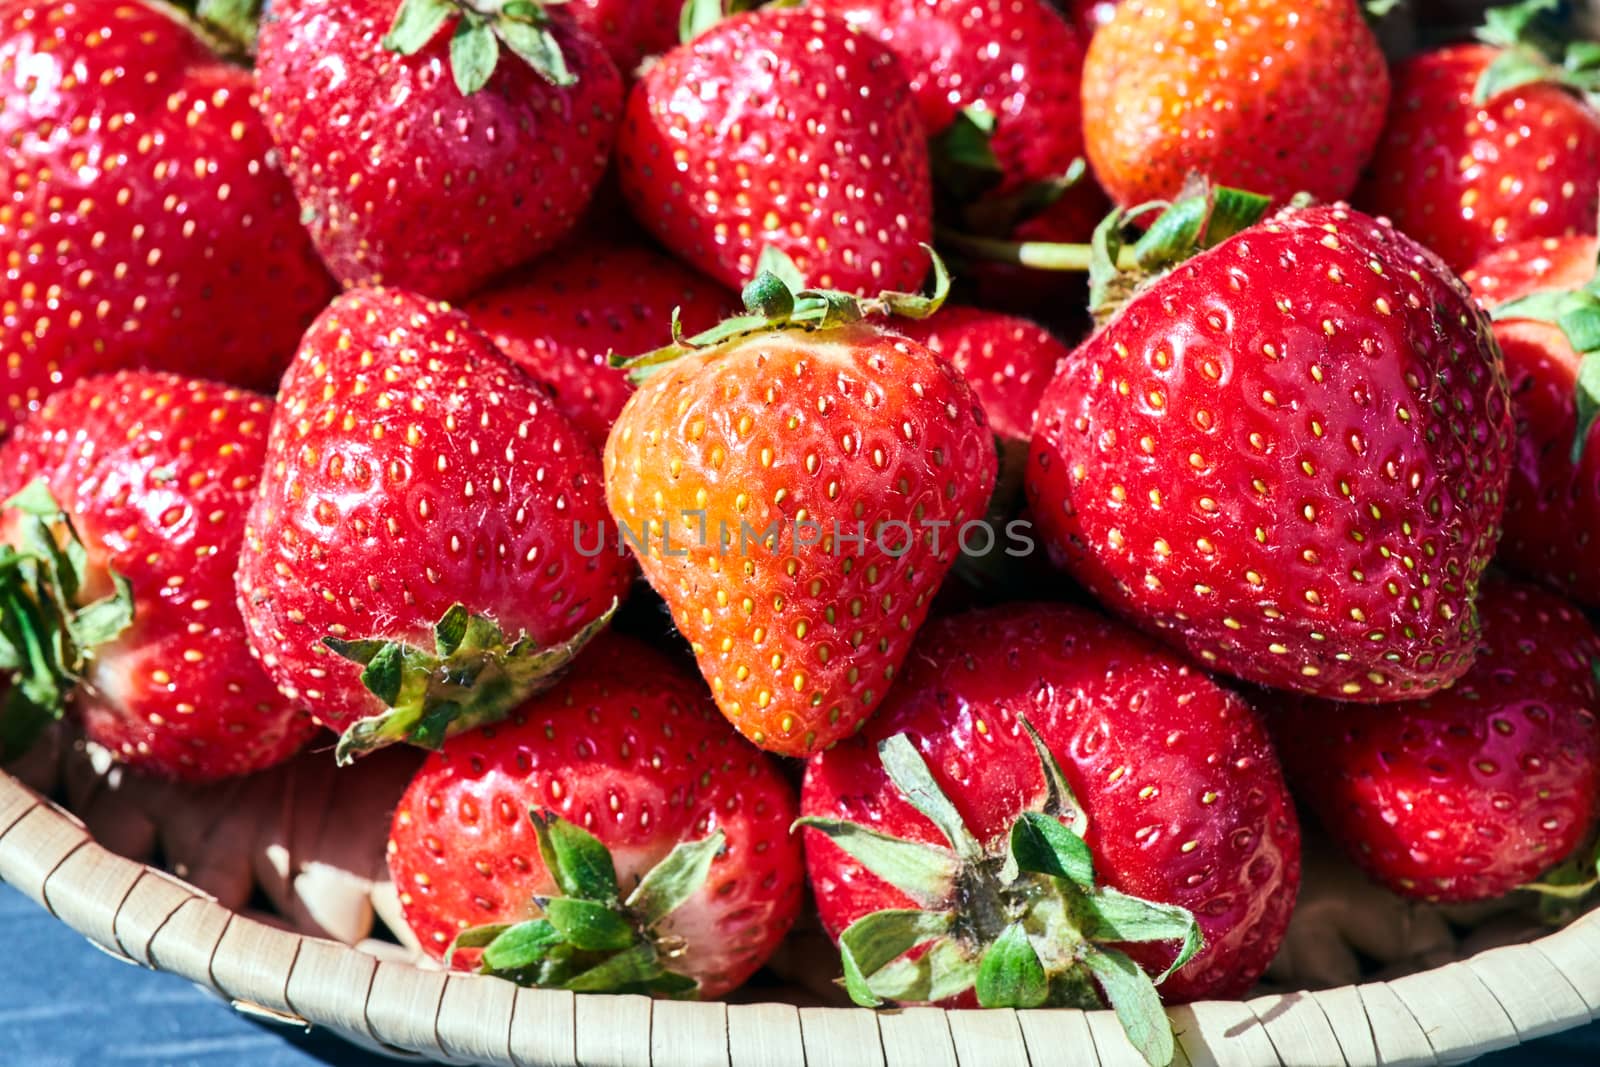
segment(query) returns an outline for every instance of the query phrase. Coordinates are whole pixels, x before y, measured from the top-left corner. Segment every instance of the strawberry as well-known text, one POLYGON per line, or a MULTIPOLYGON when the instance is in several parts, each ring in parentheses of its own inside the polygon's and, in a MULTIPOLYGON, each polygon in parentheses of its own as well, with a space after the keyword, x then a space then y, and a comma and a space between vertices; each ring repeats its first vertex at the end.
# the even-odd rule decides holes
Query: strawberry
POLYGON ((1087 41, 1102 26, 1109 22, 1114 15, 1117 7, 1117 0, 1069 0, 1063 5, 1078 28, 1083 40, 1087 41))
POLYGON ((1390 91, 1386 62, 1356 0, 1317 0, 1295 5, 1291 18, 1278 0, 1122 0, 1113 18, 1092 36, 1083 68, 1085 146, 1096 177, 1115 201, 1124 207, 1178 195, 1190 172, 1283 201, 1302 190, 1327 201, 1349 196, 1380 134, 1390 91))
POLYGON ((606 522, 598 459, 584 438, 462 313, 401 290, 353 290, 336 300, 310 328, 283 382, 268 441, 266 471, 248 520, 238 575, 239 598, 253 648, 282 691, 342 735, 340 760, 401 739, 435 748, 448 733, 502 717, 557 674, 602 624, 630 581, 621 553, 600 550, 606 522))
MULTIPOLYGON (((1212 667, 1256 683, 1339 699, 1375 702, 1423 695, 1448 685, 1468 670, 1479 639, 1474 610, 1478 581, 1496 547, 1514 440, 1509 395, 1489 325, 1462 285, 1433 255, 1380 220, 1336 205, 1289 209, 1227 238, 1139 288, 1075 354, 1042 399, 1026 482, 1030 508, 1052 556, 1106 605, 1212 667)), ((1219 221, 1240 222, 1232 194, 1219 193, 1207 232, 1219 221)), ((1165 216, 1147 237, 1163 237, 1165 216)), ((1167 213, 1187 214, 1188 200, 1167 213)))
POLYGON ((991 430, 1004 441, 1027 441, 1031 438, 1034 415, 1043 392, 1071 351, 1044 328, 1026 320, 970 307, 947 306, 932 318, 895 324, 898 332, 920 343, 951 364, 964 375, 987 414, 991 430))
POLYGON ((589 237, 572 244, 464 303, 463 308, 526 373, 550 388, 556 407, 602 449, 611 426, 631 391, 624 374, 606 361, 612 351, 630 354, 653 348, 662 336, 662 326, 680 309, 685 326, 697 332, 717 324, 735 305, 735 299, 722 288, 645 246, 589 237))
POLYGON ((643 992, 716 998, 742 984, 776 948, 798 915, 804 886, 800 847, 788 831, 797 809, 791 789, 771 761, 745 743, 717 716, 700 681, 646 646, 609 634, 599 639, 560 687, 519 706, 505 722, 455 736, 420 768, 395 811, 387 857, 406 921, 429 954, 525 982, 591 992, 643 992))
POLYGON ((1600 638, 1577 610, 1550 592, 1501 580, 1485 583, 1479 607, 1486 650, 1453 688, 1419 701, 1353 706, 1283 698, 1271 721, 1291 780, 1336 840, 1371 877, 1403 896, 1436 901, 1480 900, 1501 896, 1557 865, 1587 838, 1600 800, 1600 691, 1592 667, 1600 658, 1600 638))
POLYGON ((1593 421, 1600 396, 1600 336, 1589 323, 1600 306, 1600 284, 1596 278, 1597 240, 1592 237, 1543 238, 1494 251, 1463 277, 1482 302, 1493 310, 1495 336, 1504 355, 1517 424, 1516 451, 1508 494, 1500 562, 1587 605, 1600 606, 1600 568, 1592 559, 1592 531, 1600 525, 1600 440, 1593 421))
POLYGON ((233 592, 233 575, 243 535, 243 518, 265 457, 271 400, 258 394, 163 373, 126 371, 79 380, 54 395, 0 447, 0 499, 10 499, 0 519, 3 616, 0 620, 0 650, 14 675, 10 698, 0 717, 0 752, 12 752, 71 698, 87 738, 136 769, 168 779, 202 782, 253 772, 287 759, 316 731, 308 715, 278 693, 250 655, 233 592))
POLYGON ((0 437, 33 411, 50 393, 86 375, 140 366, 207 375, 261 388, 273 384, 306 325, 332 294, 332 286, 299 224, 291 190, 270 152, 270 141, 255 111, 253 77, 224 63, 169 9, 131 0, 0 0, 0 358, 0 437))
POLYGON ((1295 813, 1264 729, 1245 702, 1155 643, 1094 613, 1061 605, 1013 604, 929 624, 885 707, 862 734, 810 760, 801 800, 808 870, 823 924, 845 952, 847 985, 859 1004, 884 1000, 1014 1007, 1099 1006, 1098 984, 1151 1064, 1170 1062, 1172 1041, 1148 976, 1155 975, 1167 1002, 1242 996, 1265 970, 1283 936, 1298 886, 1300 845, 1295 813))
POLYGON ((680 16, 683 4, 677 0, 571 0, 565 7, 573 21, 601 42, 622 74, 629 77, 644 59, 666 52, 678 43, 680 16))
POLYGON ((765 270, 744 293, 750 316, 633 362, 634 374, 646 377, 614 426, 605 454, 607 499, 620 531, 691 645, 719 707, 740 732, 767 750, 799 756, 824 748, 858 728, 884 698, 971 521, 981 519, 995 479, 996 457, 981 408, 959 374, 917 342, 855 320, 883 309, 925 316, 941 302, 892 293, 864 303, 839 293, 802 292, 765 270))
POLYGON ((1083 39, 1066 18, 1042 0, 813 0, 813 8, 829 11, 890 47, 901 58, 928 135, 934 139, 934 171, 964 228, 1001 237, 1010 236, 1021 223, 1042 213, 1053 222, 1047 240, 1085 240, 1106 208, 1105 198, 1084 171, 1080 92, 1083 39))
POLYGON ((471 292, 497 274, 546 252, 573 229, 605 169, 621 104, 622 81, 602 45, 558 12, 527 1, 494 7, 493 15, 449 0, 403 0, 396 15, 396 0, 282 0, 262 27, 259 57, 263 107, 318 251, 345 286, 389 284, 447 299, 471 292), (515 54, 500 57, 500 42, 515 54))
POLYGON ((727 18, 665 55, 632 89, 617 146, 621 183, 637 219, 680 258, 729 287, 740 287, 757 273, 757 258, 768 245, 787 253, 814 286, 851 292, 916 288, 927 263, 918 248, 931 239, 932 198, 926 142, 904 74, 893 52, 834 17, 813 11, 769 7, 727 18))
POLYGON ((1595 87, 1590 81, 1547 62, 1521 41, 1542 1, 1491 21, 1480 35, 1488 43, 1455 45, 1414 56, 1397 66, 1392 113, 1356 202, 1366 210, 1389 216, 1399 228, 1437 252, 1454 270, 1464 270, 1498 246, 1539 237, 1594 233, 1600 198, 1600 115, 1570 88, 1595 87))

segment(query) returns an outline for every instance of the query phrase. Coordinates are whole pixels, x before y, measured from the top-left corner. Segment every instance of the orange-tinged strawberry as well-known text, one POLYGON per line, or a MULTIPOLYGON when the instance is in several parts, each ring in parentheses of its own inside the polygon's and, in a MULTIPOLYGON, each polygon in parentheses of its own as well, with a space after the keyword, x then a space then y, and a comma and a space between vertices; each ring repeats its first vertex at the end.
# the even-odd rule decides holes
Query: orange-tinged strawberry
POLYGON ((996 454, 981 408, 961 375, 918 343, 863 322, 836 323, 839 294, 794 296, 775 276, 763 273, 745 292, 754 317, 657 355, 666 365, 637 364, 654 372, 634 394, 613 429, 605 455, 607 498, 621 535, 631 539, 642 569, 689 640, 721 711, 752 741, 772 751, 798 756, 826 747, 858 728, 883 699, 957 551, 958 533, 965 522, 982 518, 995 480, 996 454))
POLYGON ((1290 5, 1274 0, 1125 0, 1091 39, 1083 70, 1085 142, 1095 174, 1111 197, 1124 207, 1177 195, 1191 171, 1222 184, 1262 193, 1282 201, 1303 190, 1328 201, 1349 195, 1382 129, 1390 89, 1386 62, 1356 0, 1311 0, 1290 5))

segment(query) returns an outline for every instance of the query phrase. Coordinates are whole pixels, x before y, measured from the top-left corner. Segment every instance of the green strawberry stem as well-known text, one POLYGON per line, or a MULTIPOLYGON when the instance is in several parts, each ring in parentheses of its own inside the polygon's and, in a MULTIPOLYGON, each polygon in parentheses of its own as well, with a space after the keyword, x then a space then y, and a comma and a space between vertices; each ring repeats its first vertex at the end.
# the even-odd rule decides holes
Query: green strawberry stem
POLYGON ((435 625, 432 650, 385 638, 346 640, 325 636, 323 644, 342 657, 362 666, 362 684, 390 709, 358 721, 344 732, 336 747, 336 759, 342 766, 377 748, 402 741, 436 750, 450 735, 502 719, 525 700, 552 687, 582 649, 610 620, 619 605, 617 601, 565 642, 543 647, 524 634, 510 641, 491 618, 470 614, 462 604, 455 604, 435 625))
POLYGON ((919 320, 933 315, 947 299, 951 279, 942 259, 929 247, 934 277, 933 291, 927 295, 885 291, 870 299, 838 291, 809 289, 792 259, 776 247, 766 247, 757 263, 757 273, 740 294, 747 311, 695 336, 684 339, 676 308, 671 322, 672 344, 642 355, 628 356, 612 353, 609 358, 611 366, 627 370, 630 380, 638 385, 674 361, 694 351, 765 333, 793 329, 824 332, 872 317, 900 316, 919 320))
POLYGON ((1154 201, 1127 210, 1115 209, 1099 224, 1089 244, 1001 241, 942 230, 938 237, 945 246, 979 259, 1016 264, 1035 269, 1070 272, 1088 272, 1090 284, 1090 311, 1103 320, 1149 281, 1201 251, 1208 249, 1261 220, 1272 205, 1271 198, 1242 190, 1195 181, 1176 201, 1154 201), (1130 245, 1124 243, 1124 230, 1135 218, 1159 212, 1158 218, 1130 245))
POLYGON ((456 937, 445 956, 448 963, 460 949, 482 948, 479 971, 527 985, 599 993, 641 993, 676 997, 693 996, 698 990, 698 981, 671 968, 687 947, 660 929, 663 922, 704 888, 712 863, 725 849, 725 833, 719 828, 700 841, 678 843, 623 899, 611 854, 597 838, 552 812, 529 811, 543 860, 562 895, 535 898, 531 903, 540 916, 514 924, 495 924, 467 929, 456 937))
POLYGON ((472 95, 487 85, 498 64, 502 44, 547 81, 559 88, 576 84, 577 78, 568 67, 559 43, 550 31, 546 5, 532 0, 402 0, 393 22, 382 43, 387 50, 410 56, 428 46, 452 18, 457 19, 449 47, 453 79, 462 95, 472 95))
POLYGON ((1497 306, 1490 312, 1493 321, 1526 320, 1545 322, 1558 326, 1581 361, 1575 383, 1576 428, 1569 455, 1573 465, 1580 463, 1590 431, 1600 411, 1600 264, 1597 273, 1585 286, 1571 290, 1542 290, 1497 306))
POLYGON ((1485 68, 1474 88, 1474 101, 1481 105, 1499 94, 1528 84, 1545 83, 1564 87, 1582 95, 1593 106, 1600 106, 1600 43, 1576 39, 1570 31, 1555 22, 1562 6, 1559 0, 1524 0, 1518 3, 1490 9, 1476 35, 1479 40, 1502 50, 1497 58, 1485 68))
POLYGON ((1083 839, 1089 824, 1060 766, 1032 724, 1022 723, 1041 761, 1047 788, 1034 809, 1021 813, 1008 834, 985 844, 975 839, 906 734, 892 736, 879 746, 880 761, 903 797, 936 826, 949 847, 902 841, 846 821, 807 816, 794 824, 823 832, 842 850, 918 904, 918 908, 884 910, 860 917, 839 938, 845 988, 856 1003, 869 1008, 895 1002, 938 1002, 972 990, 983 1007, 1112 1006, 1130 1040, 1150 1064, 1162 1067, 1173 1060, 1176 1043, 1155 988, 1202 948, 1202 935, 1193 914, 1180 907, 1130 896, 1097 885, 1092 854, 1083 839), (1115 944, 1174 941, 1180 948, 1167 970, 1153 980, 1115 944))
POLYGON ((71 522, 41 479, 28 485, 0 507, 15 514, 13 532, 18 544, 0 544, 0 669, 8 673, 10 687, 0 711, 0 763, 21 755, 47 726, 62 716, 68 696, 78 684, 95 648, 116 639, 133 621, 133 594, 127 581, 113 570, 109 575, 113 591, 101 599, 82 605, 80 594, 89 579, 88 555, 71 522))

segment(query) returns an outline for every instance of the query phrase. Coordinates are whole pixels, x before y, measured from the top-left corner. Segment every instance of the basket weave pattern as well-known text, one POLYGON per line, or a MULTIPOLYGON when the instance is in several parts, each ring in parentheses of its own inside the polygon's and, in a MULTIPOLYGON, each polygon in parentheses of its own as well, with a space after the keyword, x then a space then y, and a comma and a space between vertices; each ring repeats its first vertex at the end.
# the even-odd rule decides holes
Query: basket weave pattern
MULTIPOLYGON (((359 1044, 448 1062, 536 1067, 710 1067, 961 1067, 1036 1067, 1051 1063, 1144 1067, 1110 1011, 1044 1010, 945 1011, 928 1007, 891 1011, 661 1001, 519 988, 498 979, 433 971, 378 959, 336 942, 289 933, 231 912, 203 893, 162 871, 115 855, 96 843, 78 820, 7 775, 0 774, 0 879, 12 884, 104 950, 134 963, 175 973, 215 991, 241 1009, 282 1021, 328 1028, 359 1044)), ((1394 980, 1236 1002, 1206 1002, 1170 1009, 1182 1064, 1323 1066, 1451 1064, 1600 1018, 1600 911, 1533 943, 1489 950, 1459 963, 1394 980)))

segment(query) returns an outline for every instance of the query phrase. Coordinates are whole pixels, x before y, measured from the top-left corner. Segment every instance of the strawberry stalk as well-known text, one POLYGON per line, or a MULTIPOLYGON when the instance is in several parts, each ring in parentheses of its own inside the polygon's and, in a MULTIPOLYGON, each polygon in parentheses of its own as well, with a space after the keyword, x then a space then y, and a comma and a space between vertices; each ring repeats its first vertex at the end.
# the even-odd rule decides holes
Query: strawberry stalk
POLYGON ((0 763, 19 756, 49 724, 61 718, 69 695, 79 682, 95 648, 116 639, 133 621, 133 596, 128 582, 114 571, 109 573, 112 593, 84 605, 80 596, 90 577, 87 553, 69 517, 64 513, 43 481, 34 481, 0 507, 17 513, 14 529, 17 543, 0 545, 0 669, 8 673, 10 687, 0 711, 0 763))
POLYGON ((1570 460, 1575 466, 1581 459, 1590 430, 1600 412, 1600 272, 1584 287, 1570 290, 1542 290, 1497 306, 1490 313, 1494 321, 1529 320, 1557 325, 1581 360, 1575 384, 1577 424, 1570 450, 1570 460))
POLYGON ((609 623, 619 604, 614 600, 611 607, 566 641, 543 647, 524 633, 511 641, 491 618, 470 614, 463 604, 453 605, 435 624, 433 649, 382 638, 347 640, 325 636, 323 644, 338 655, 362 666, 361 683, 391 710, 356 722, 339 737, 335 756, 341 766, 366 753, 399 740, 437 750, 449 735, 501 720, 523 701, 553 686, 584 646, 609 623))
POLYGON ((794 824, 818 830, 883 881, 894 886, 919 906, 914 909, 886 909, 856 919, 839 937, 845 987, 856 1004, 874 1008, 888 1002, 938 1002, 972 990, 983 1007, 1037 1008, 1046 1006, 1103 1007, 1108 1000, 1133 1044, 1153 1066, 1171 1063, 1175 1045, 1156 987, 1200 950, 1203 938, 1194 916, 1183 908, 1130 896, 1096 884, 1093 857, 1084 839, 1089 824, 1056 759, 1027 719, 1023 720, 1045 774, 1046 791, 1037 808, 1023 812, 1003 839, 983 845, 976 840, 906 734, 893 735, 878 747, 882 765, 903 796, 939 830, 948 847, 896 839, 847 821, 807 816, 794 824), (1177 957, 1152 981, 1116 944, 1178 941, 1177 957))
POLYGON ((638 993, 682 997, 696 994, 698 982, 670 968, 685 946, 660 929, 664 920, 703 889, 713 860, 725 850, 725 833, 719 829, 699 841, 679 843, 623 898, 610 852, 596 837, 551 812, 529 811, 542 858, 561 894, 533 899, 541 917, 513 924, 494 924, 467 929, 456 937, 446 955, 447 963, 459 949, 482 948, 479 971, 527 985, 595 993, 638 993))
POLYGON ((498 63, 502 44, 553 85, 560 87, 575 85, 577 78, 569 68, 560 45, 550 31, 545 5, 528 0, 495 0, 476 3, 469 0, 402 0, 394 21, 382 42, 385 49, 410 56, 428 46, 451 17, 457 19, 449 47, 452 74, 457 88, 464 95, 472 95, 488 84, 498 63))
POLYGON ((950 231, 940 231, 940 243, 974 258, 1014 264, 1039 270, 1088 273, 1090 284, 1090 310, 1099 318, 1105 318, 1145 284, 1199 252, 1212 247, 1259 221, 1271 207, 1271 198, 1247 191, 1200 182, 1174 201, 1152 201, 1127 210, 1116 208, 1098 225, 1090 243, 1007 242, 950 231), (1125 242, 1124 228, 1142 216, 1159 212, 1159 217, 1131 245, 1125 242))
POLYGON ((715 346, 758 334, 788 329, 822 331, 845 326, 873 316, 898 316, 916 319, 931 317, 944 303, 950 288, 951 278, 941 258, 929 247, 934 275, 933 291, 927 295, 887 291, 869 299, 838 291, 809 289, 791 258, 775 247, 767 246, 758 261, 756 277, 746 285, 741 295, 747 314, 727 319, 709 330, 685 339, 676 310, 671 324, 673 343, 648 353, 631 357, 612 353, 610 365, 627 370, 630 380, 638 385, 670 363, 694 351, 715 346))

